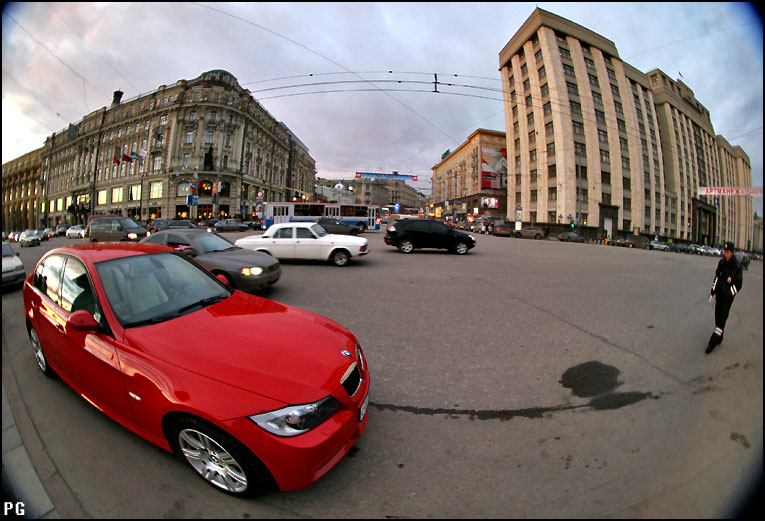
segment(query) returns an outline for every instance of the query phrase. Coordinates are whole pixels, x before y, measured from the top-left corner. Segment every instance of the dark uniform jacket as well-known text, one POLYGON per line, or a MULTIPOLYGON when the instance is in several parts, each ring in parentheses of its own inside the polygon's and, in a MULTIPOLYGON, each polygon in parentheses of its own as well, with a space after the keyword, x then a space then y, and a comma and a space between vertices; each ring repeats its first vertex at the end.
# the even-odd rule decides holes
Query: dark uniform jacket
POLYGON ((715 295, 719 298, 734 298, 743 285, 743 277, 741 264, 737 260, 735 256, 732 256, 729 262, 723 257, 718 264, 715 275, 715 279, 711 289, 711 294, 715 295))

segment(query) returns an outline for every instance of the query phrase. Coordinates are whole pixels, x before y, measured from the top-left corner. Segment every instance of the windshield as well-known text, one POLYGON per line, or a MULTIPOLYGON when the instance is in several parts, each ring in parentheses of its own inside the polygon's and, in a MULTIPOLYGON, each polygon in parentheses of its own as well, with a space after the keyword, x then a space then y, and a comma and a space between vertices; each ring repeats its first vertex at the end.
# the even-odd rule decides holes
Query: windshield
POLYGON ((140 228, 140 226, 133 220, 129 218, 125 218, 127 219, 124 219, 124 229, 135 228, 140 228))
POLYGON ((216 233, 204 233, 199 240, 200 249, 205 253, 220 251, 225 251, 235 249, 241 249, 216 233))
POLYGON ((232 292, 183 256, 168 252, 133 256, 97 263, 96 268, 104 288, 107 299, 121 326, 126 328, 135 327, 163 322, 205 307, 228 297, 232 292))
POLYGON ((14 256, 14 253, 11 247, 8 243, 3 243, 2 246, 2 256, 5 257, 9 256, 12 257, 14 256))
POLYGON ((314 233, 317 237, 323 237, 327 235, 328 235, 328 233, 321 225, 315 224, 310 227, 310 228, 314 233))

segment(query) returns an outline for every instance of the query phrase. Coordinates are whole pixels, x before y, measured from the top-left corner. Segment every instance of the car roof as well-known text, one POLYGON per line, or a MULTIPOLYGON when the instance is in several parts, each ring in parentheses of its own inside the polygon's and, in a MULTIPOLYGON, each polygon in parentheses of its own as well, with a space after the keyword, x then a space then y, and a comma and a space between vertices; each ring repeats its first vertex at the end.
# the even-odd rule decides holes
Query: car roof
POLYGON ((274 229, 279 228, 290 226, 307 228, 316 225, 316 222, 310 221, 312 222, 299 222, 294 222, 276 223, 270 226, 274 229))
POLYGON ((61 247, 52 250, 45 256, 56 253, 73 254, 94 263, 119 258, 152 253, 171 252, 174 250, 166 246, 154 244, 135 242, 97 242, 95 243, 87 243, 61 247))

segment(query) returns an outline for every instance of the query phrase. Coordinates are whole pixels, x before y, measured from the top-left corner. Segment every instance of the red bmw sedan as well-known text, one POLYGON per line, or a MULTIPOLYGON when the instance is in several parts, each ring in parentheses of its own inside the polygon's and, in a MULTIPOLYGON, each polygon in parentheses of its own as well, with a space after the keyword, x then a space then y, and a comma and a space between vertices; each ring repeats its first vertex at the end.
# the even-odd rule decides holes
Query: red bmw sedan
POLYGON ((335 465, 349 450, 366 428, 370 378, 366 360, 355 336, 335 322, 306 311, 231 289, 195 262, 165 246, 137 243, 93 243, 55 249, 45 255, 25 281, 23 292, 27 328, 36 362, 44 374, 61 378, 91 404, 133 432, 184 460, 208 483, 233 496, 251 496, 270 489, 295 490, 309 486, 335 465))

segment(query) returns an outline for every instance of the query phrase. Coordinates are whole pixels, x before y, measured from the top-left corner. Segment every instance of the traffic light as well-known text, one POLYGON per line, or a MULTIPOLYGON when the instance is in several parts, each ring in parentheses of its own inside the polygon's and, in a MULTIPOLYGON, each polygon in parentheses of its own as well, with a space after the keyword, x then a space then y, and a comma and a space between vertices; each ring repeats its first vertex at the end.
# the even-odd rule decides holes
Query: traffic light
POLYGON ((572 221, 570 224, 572 229, 575 227, 575 223, 572 221))

